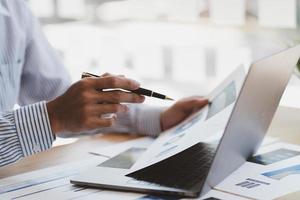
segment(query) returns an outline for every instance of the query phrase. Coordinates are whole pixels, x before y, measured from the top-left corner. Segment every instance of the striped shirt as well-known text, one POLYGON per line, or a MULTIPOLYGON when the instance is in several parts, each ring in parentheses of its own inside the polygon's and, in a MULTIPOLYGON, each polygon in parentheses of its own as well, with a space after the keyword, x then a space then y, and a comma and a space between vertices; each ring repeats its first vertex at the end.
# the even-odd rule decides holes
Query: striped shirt
MULTIPOLYGON (((21 158, 50 148, 55 138, 52 132, 47 112, 46 101, 53 99, 63 93, 70 85, 70 80, 67 72, 61 62, 59 57, 50 46, 42 32, 38 21, 33 16, 24 0, 0 0, 0 108, 0 167, 15 162, 21 158), (21 105, 17 110, 13 109, 16 104, 21 105)), ((155 136, 161 131, 160 126, 160 118, 161 108, 145 106, 146 105, 130 105, 128 114, 118 114, 115 127, 99 129, 94 131, 101 132, 132 132, 155 136)))

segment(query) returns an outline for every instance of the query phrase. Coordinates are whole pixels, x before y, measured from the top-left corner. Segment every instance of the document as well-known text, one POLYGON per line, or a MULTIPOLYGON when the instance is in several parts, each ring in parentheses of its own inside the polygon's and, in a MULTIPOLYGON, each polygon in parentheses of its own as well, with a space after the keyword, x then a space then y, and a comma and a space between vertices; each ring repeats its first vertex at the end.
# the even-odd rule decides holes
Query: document
POLYGON ((300 175, 300 146, 284 143, 275 143, 261 148, 257 154, 221 183, 214 188, 218 190, 236 194, 245 197, 257 199, 273 199, 294 192, 299 191, 300 175))
POLYGON ((226 192, 222 192, 217 190, 212 189, 214 190, 212 190, 205 195, 204 197, 198 199, 203 200, 250 200, 247 198, 241 197, 237 195, 231 194, 226 192))
POLYGON ((152 139, 148 138, 143 138, 102 148, 97 151, 94 157, 78 162, 70 163, 22 174, 10 177, 0 180, 0 199, 14 199, 27 200, 54 199, 58 200, 63 199, 76 199, 81 200, 94 199, 113 200, 117 199, 134 200, 146 195, 138 194, 117 192, 111 191, 107 191, 96 189, 80 187, 70 184, 70 179, 74 176, 78 175, 79 173, 97 165, 101 164, 118 154, 133 148, 139 145, 143 146, 151 144, 152 139))
POLYGON ((157 139, 153 143, 142 156, 133 166, 130 171, 133 172, 137 170, 161 161, 182 151, 200 142, 202 142, 210 136, 224 131, 225 127, 230 116, 236 100, 243 83, 245 75, 245 73, 242 67, 240 67, 234 72, 223 82, 207 97, 211 103, 198 112, 191 116, 181 123, 164 133, 157 139))
POLYGON ((56 139, 53 144, 53 147, 59 146, 66 145, 73 143, 74 143, 80 138, 66 138, 56 137, 56 139))

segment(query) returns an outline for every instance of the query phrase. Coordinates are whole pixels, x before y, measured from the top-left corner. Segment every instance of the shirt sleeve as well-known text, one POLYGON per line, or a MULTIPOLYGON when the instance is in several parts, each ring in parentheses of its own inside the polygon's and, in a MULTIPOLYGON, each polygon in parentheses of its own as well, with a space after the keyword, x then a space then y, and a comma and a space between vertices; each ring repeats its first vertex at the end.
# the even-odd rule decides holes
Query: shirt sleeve
MULTIPOLYGON (((60 95, 67 89, 70 84, 70 79, 66 70, 57 54, 49 44, 41 30, 40 26, 37 20, 30 11, 25 2, 22 1, 24 5, 25 13, 25 22, 28 29, 28 33, 24 65, 22 74, 20 95, 19 100, 19 105, 27 105, 39 101, 50 100, 60 95)), ((162 108, 140 105, 130 105, 130 111, 125 114, 118 114, 117 118, 117 122, 115 126, 111 128, 103 128, 96 131, 101 132, 119 132, 138 133, 151 136, 156 136, 161 132, 160 123, 160 115, 162 108)), ((64 133, 59 135, 64 137, 64 133)), ((75 135, 71 133, 66 135, 75 135)))
POLYGON ((38 21, 32 14, 25 1, 20 1, 20 4, 24 4, 21 9, 24 10, 24 21, 27 30, 26 45, 22 75, 21 80, 21 86, 19 98, 19 105, 26 105, 45 100, 50 100, 60 95, 70 86, 71 80, 69 75, 67 71, 63 65, 60 57, 56 51, 50 45, 43 33, 38 21))
POLYGON ((154 137, 158 136, 161 131, 161 119, 160 121, 161 114, 164 109, 165 108, 141 104, 139 105, 130 105, 129 107, 129 111, 128 113, 120 114, 117 116, 117 120, 116 127, 112 127, 114 128, 123 127, 128 129, 127 131, 131 133, 135 133, 154 137))
POLYGON ((27 156, 49 149, 52 145, 55 138, 51 130, 50 124, 46 107, 46 102, 41 102, 34 104, 23 107, 10 112, 0 113, 0 167, 6 165, 10 164, 15 162, 23 157, 27 156))
MULTIPOLYGON (((148 136, 152 137, 156 137, 162 132, 160 118, 162 112, 165 108, 161 107, 157 107, 143 104, 128 104, 129 110, 127 113, 121 113, 117 114, 117 120, 116 124, 112 127, 106 128, 100 128, 92 131, 80 133, 76 135, 93 135, 99 133, 123 133, 136 134, 148 136)), ((58 134, 61 137, 71 137, 75 134, 66 132, 58 134)))

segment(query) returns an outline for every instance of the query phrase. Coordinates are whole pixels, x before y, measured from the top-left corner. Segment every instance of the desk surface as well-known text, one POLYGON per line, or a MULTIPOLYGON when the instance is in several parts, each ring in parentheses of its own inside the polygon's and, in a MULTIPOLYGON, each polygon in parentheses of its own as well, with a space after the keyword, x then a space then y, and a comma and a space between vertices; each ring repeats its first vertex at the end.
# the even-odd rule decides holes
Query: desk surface
POLYGON ((113 134, 109 135, 99 135, 87 137, 80 138, 77 142, 67 145, 59 146, 32 156, 27 157, 16 163, 5 167, 2 167, 0 171, 0 179, 14 175, 39 169, 69 162, 76 161, 93 156, 94 155, 88 154, 89 150, 114 144, 128 140, 133 139, 138 137, 132 136, 121 134, 123 135, 113 134))
MULTIPOLYGON (((87 152, 93 148, 97 148, 102 147, 124 141, 136 138, 136 136, 122 135, 100 135, 89 137, 85 137, 72 144, 56 147, 55 147, 50 150, 25 158, 17 163, 6 167, 1 168, 0 173, 0 178, 2 178, 26 172, 34 170, 52 166, 69 162, 74 161, 78 161, 84 158, 88 158, 90 156, 94 156, 87 152)), ((268 136, 274 136, 279 138, 284 141, 296 144, 300 144, 300 109, 295 109, 283 107, 280 107, 277 112, 275 116, 271 126, 269 130, 268 136)))

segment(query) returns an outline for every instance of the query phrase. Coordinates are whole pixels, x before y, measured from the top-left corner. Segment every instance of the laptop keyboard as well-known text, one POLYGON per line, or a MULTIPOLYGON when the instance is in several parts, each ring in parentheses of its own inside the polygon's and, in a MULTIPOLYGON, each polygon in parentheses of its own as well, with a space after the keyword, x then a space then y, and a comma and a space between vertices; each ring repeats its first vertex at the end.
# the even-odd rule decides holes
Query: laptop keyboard
POLYGON ((206 177, 212 161, 215 151, 215 145, 204 143, 199 143, 173 156, 166 159, 155 164, 150 166, 127 175, 138 180, 150 182, 158 184, 164 186, 182 189, 190 189, 196 185, 200 184, 206 177))

